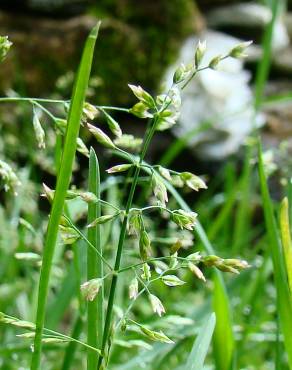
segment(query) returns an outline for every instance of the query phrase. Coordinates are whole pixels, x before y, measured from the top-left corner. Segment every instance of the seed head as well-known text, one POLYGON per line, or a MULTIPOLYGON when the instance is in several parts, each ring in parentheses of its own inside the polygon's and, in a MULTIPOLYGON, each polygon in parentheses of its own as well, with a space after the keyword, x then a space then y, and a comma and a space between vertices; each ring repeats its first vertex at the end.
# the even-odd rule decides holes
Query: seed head
POLYGON ((190 262, 188 262, 188 267, 193 274, 199 279, 205 282, 206 282, 205 276, 204 276, 202 272, 194 263, 190 262))
POLYGON ((135 278, 130 282, 129 289, 129 297, 130 299, 134 299, 134 300, 136 299, 138 294, 138 290, 139 286, 138 287, 138 282, 137 278, 135 278))
POLYGON ((154 173, 152 177, 152 184, 153 192, 155 196, 161 204, 165 207, 166 203, 168 200, 167 190, 162 180, 154 173))
POLYGON ((199 41, 196 49, 195 56, 195 64, 196 68, 198 68, 203 58, 206 51, 206 41, 203 42, 199 41))
POLYGON ((116 147, 115 145, 109 137, 100 129, 90 124, 87 124, 87 126, 89 130, 97 140, 100 144, 106 147, 111 149, 115 149, 116 147))
POLYGON ((117 165, 110 168, 105 171, 110 174, 114 173, 118 173, 126 171, 132 167, 132 164, 119 164, 121 165, 117 165))
POLYGON ((156 312, 160 318, 165 312, 165 309, 162 303, 159 298, 152 294, 149 294, 149 297, 152 308, 155 314, 156 312))
POLYGON ((140 235, 139 244, 140 256, 143 261, 146 261, 148 257, 151 253, 151 244, 150 239, 148 233, 144 230, 143 230, 140 235))
POLYGON ((229 53, 229 57, 230 56, 237 59, 247 57, 247 55, 245 52, 245 50, 254 42, 252 41, 246 41, 248 42, 244 42, 237 45, 233 48, 231 50, 229 53))
POLYGON ((197 214, 194 212, 189 212, 182 210, 176 210, 172 212, 172 220, 182 229, 186 229, 192 231, 194 228, 197 217, 197 214))
POLYGON ((102 279, 98 278, 94 278, 96 279, 92 279, 86 282, 81 285, 81 291, 85 299, 89 301, 93 301, 98 293, 102 284, 102 279))

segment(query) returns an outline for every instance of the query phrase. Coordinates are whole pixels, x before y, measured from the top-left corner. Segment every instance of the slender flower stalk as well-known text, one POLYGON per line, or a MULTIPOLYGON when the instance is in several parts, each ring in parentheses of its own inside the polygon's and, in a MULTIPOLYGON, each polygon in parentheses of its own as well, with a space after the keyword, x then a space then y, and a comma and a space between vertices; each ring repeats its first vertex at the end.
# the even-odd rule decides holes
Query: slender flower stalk
MULTIPOLYGON (((104 316, 103 300, 104 296, 103 287, 103 283, 96 298, 92 301, 88 301, 87 312, 87 342, 91 347, 99 348, 101 344, 104 316)), ((91 147, 89 162, 89 191, 96 195, 98 200, 100 197, 100 177, 98 160, 93 149, 91 147)), ((103 263, 101 259, 93 249, 88 248, 87 253, 87 277, 88 281, 92 279, 103 277, 103 263)), ((100 255, 102 255, 101 242, 100 227, 99 223, 93 227, 88 229, 88 239, 93 246, 98 250, 100 255)), ((95 203, 89 203, 88 208, 88 225, 97 218, 101 216, 101 209, 100 202, 95 203)), ((87 355, 87 370, 96 370, 97 366, 98 358, 94 352, 88 350, 87 355)))
POLYGON ((117 283, 118 279, 118 272, 120 268, 121 258, 125 239, 126 235, 127 224, 130 210, 132 205, 134 195, 138 181, 139 176, 140 172, 140 166, 142 164, 150 144, 152 138, 155 132, 158 121, 157 116, 155 116, 152 121, 152 124, 149 128, 148 133, 145 138, 139 160, 139 165, 136 166, 130 191, 126 206, 124 219, 122 224, 114 267, 116 274, 113 275, 110 288, 108 303, 103 334, 102 344, 101 351, 101 355, 99 360, 98 367, 99 369, 102 362, 102 359, 105 355, 104 351, 108 341, 112 318, 112 314, 117 283))
MULTIPOLYGON (((215 268, 217 272, 214 276, 214 308, 220 325, 215 328, 214 350, 219 365, 226 357, 229 363, 232 358, 234 347, 234 341, 227 297, 219 271, 237 273, 249 266, 247 262, 232 258, 224 259, 215 255, 210 244, 197 220, 197 214, 191 210, 173 187, 187 187, 195 192, 207 187, 201 178, 190 172, 179 172, 157 165, 148 165, 144 160, 155 132, 167 130, 177 123, 180 114, 181 102, 181 92, 198 72, 209 68, 216 69, 219 62, 228 57, 238 58, 244 56, 244 50, 250 43, 243 43, 234 48, 225 56, 215 56, 205 67, 201 67, 206 47, 205 43, 198 43, 193 62, 186 65, 182 64, 174 73, 173 82, 167 93, 153 97, 140 86, 128 85, 139 101, 130 109, 107 106, 95 106, 85 101, 95 44, 99 27, 99 23, 91 32, 86 42, 71 100, 67 101, 16 97, 0 98, 0 102, 10 102, 23 101, 31 104, 34 110, 34 118, 33 125, 39 147, 45 148, 45 132, 39 120, 37 107, 54 122, 57 133, 55 156, 55 166, 57 170, 57 183, 55 191, 44 185, 45 194, 52 206, 44 248, 40 277, 37 307, 36 324, 12 318, 0 313, 0 322, 24 328, 31 332, 20 334, 24 338, 35 338, 30 370, 40 370, 42 343, 69 342, 63 362, 63 370, 69 369, 74 362, 74 352, 77 344, 83 345, 87 350, 87 370, 107 370, 113 337, 119 326, 122 332, 127 330, 127 322, 135 324, 143 335, 152 341, 173 344, 173 340, 160 331, 156 331, 131 319, 128 315, 133 304, 142 293, 146 293, 154 313, 160 316, 166 312, 163 302, 150 291, 149 284, 159 280, 167 286, 173 287, 185 284, 175 273, 182 269, 189 269, 196 278, 205 281, 201 267, 215 268), (48 294, 53 260, 59 229, 61 238, 65 244, 72 244, 81 239, 87 244, 87 281, 81 284, 77 246, 73 246, 76 272, 78 283, 79 315, 72 331, 72 337, 55 332, 44 327, 48 294), (130 184, 125 209, 121 209, 110 203, 100 199, 101 193, 110 185, 108 180, 102 188, 100 181, 99 164, 94 149, 88 149, 79 136, 80 122, 101 144, 127 161, 107 169, 109 174, 131 171, 129 176, 124 182, 125 192, 130 184), (197 231, 206 251, 212 254, 207 256, 194 252, 185 257, 179 257, 178 253, 181 247, 190 245, 190 238, 166 238, 170 247, 168 256, 152 258, 153 252, 151 242, 165 242, 165 238, 155 238, 147 229, 146 214, 157 209, 168 222, 175 224, 183 230, 197 231), (104 256, 101 245, 101 224, 108 223, 118 217, 122 219, 122 223, 113 268, 104 256), (118 324, 114 325, 113 315, 119 274, 131 269, 135 276, 129 287, 129 297, 133 300, 118 324), (124 134, 118 122, 111 115, 111 111, 127 112, 143 119, 149 119, 144 139, 124 134), (88 191, 69 188, 76 149, 89 159, 88 191), (88 204, 87 236, 71 221, 65 200, 77 199, 88 204), (141 181, 140 173, 142 169, 147 175, 146 180, 151 182, 153 194, 150 204, 142 208, 132 208, 137 186, 141 181), (127 233, 138 239, 140 262, 121 268, 121 262, 127 233), (56 117, 46 108, 46 103, 60 103, 65 108, 70 107, 67 119, 56 117), (92 121, 101 113, 105 117, 110 133, 104 132, 100 124, 92 121), (81 342, 78 338, 82 331, 84 313, 87 313, 86 327, 87 343, 81 342), (104 282, 107 277, 111 278, 107 300, 107 309, 105 313, 104 282), (169 209, 167 205, 170 193, 182 209, 169 209), (222 338, 227 338, 225 356, 218 352, 222 338), (105 214, 101 212, 103 206, 114 208, 116 213, 105 214), (104 267, 110 270, 108 274, 104 274, 104 267), (128 150, 139 154, 129 154, 128 150), (63 147, 63 136, 66 132, 65 138, 63 147), (223 303, 224 309, 219 308, 223 303)), ((14 177, 8 166, 4 163, 1 176, 9 180, 14 177)), ((17 259, 35 260, 35 253, 17 253, 17 259)))

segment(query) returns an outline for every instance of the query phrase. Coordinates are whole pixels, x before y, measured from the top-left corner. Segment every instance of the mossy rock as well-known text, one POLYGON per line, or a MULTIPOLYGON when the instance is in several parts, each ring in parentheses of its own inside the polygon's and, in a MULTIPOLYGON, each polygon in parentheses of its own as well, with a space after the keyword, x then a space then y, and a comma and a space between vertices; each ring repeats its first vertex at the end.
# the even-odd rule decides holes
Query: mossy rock
POLYGON ((86 36, 98 18, 104 18, 97 45, 92 75, 99 77, 101 82, 95 91, 96 99, 101 104, 119 104, 126 105, 132 100, 127 87, 127 83, 138 83, 150 90, 156 89, 166 68, 175 58, 183 41, 187 36, 196 32, 203 26, 202 20, 193 0, 150 0, 138 6, 135 0, 101 1, 102 2, 90 9, 91 15, 75 17, 67 19, 38 18, 20 14, 0 13, 0 34, 8 36, 14 44, 10 55, 1 67, 0 76, 0 87, 2 91, 9 88, 13 88, 26 94, 40 96, 44 96, 54 92, 56 80, 62 75, 71 70, 76 70, 86 36))

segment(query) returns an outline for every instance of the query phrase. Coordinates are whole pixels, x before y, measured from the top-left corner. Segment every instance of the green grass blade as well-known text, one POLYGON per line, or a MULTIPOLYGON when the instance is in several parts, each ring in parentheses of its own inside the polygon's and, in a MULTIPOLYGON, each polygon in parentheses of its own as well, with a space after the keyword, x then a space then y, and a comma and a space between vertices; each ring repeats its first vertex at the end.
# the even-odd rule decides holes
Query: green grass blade
POLYGON ((258 109, 262 103, 264 90, 269 73, 271 61, 272 42, 272 38, 274 30, 277 17, 282 0, 271 0, 271 8, 272 16, 270 21, 266 29, 264 34, 264 38, 262 46, 263 50, 263 54, 260 62, 257 69, 255 87, 255 108, 258 109))
MULTIPOLYGON (((96 298, 92 302, 88 301, 87 312, 87 343, 91 346, 96 348, 101 347, 101 339, 103 327, 103 318, 104 314, 103 303, 103 289, 102 288, 96 298)), ((89 191, 95 194, 98 199, 100 199, 100 176, 98 160, 93 149, 91 147, 89 162, 89 191)), ((102 261, 92 249, 88 248, 87 251, 87 280, 103 276, 103 268, 102 261)), ((88 239, 102 255, 101 244, 100 225, 97 225, 93 228, 88 228, 88 239)), ((88 206, 88 224, 92 223, 97 217, 100 217, 101 213, 100 202, 96 203, 90 203, 88 206)), ((96 370, 98 361, 98 357, 93 351, 88 351, 87 356, 87 370, 96 370)))
POLYGON ((252 156, 253 149, 249 146, 245 151, 245 155, 243 171, 240 179, 239 184, 237 191, 239 190, 240 194, 240 198, 237 205, 236 209, 234 229, 232 244, 232 251, 234 255, 238 254, 241 248, 246 242, 248 233, 250 229, 250 203, 252 183, 251 179, 252 177, 252 168, 250 163, 252 156))
POLYGON ((226 201, 224 205, 218 214, 219 215, 215 218, 208 231, 208 237, 212 242, 220 231, 222 232, 222 230, 228 221, 228 218, 230 221, 232 215, 232 211, 235 203, 236 201, 237 190, 235 187, 233 190, 226 199, 226 201))
POLYGON ((269 107, 269 105, 273 106, 276 103, 286 103, 291 102, 292 98, 292 93, 288 92, 286 93, 279 93, 275 95, 270 95, 264 99, 263 103, 262 101, 262 106, 267 107, 269 107))
MULTIPOLYGON (((78 342, 71 341, 67 346, 62 366, 61 370, 68 370, 74 366, 75 356, 76 351, 78 346, 78 342)), ((72 338, 79 339, 81 333, 83 328, 83 322, 80 316, 78 316, 74 325, 73 330, 71 336, 72 338)))
POLYGON ((276 222, 274 215, 272 203, 269 192, 264 168, 261 145, 259 140, 258 148, 259 170, 260 185, 266 225, 269 241, 274 270, 274 276, 277 293, 277 302, 279 319, 284 341, 285 348, 288 356, 288 360, 291 370, 292 368, 292 307, 291 294, 290 294, 284 260, 281 249, 281 244, 278 233, 276 222))
POLYGON ((213 334, 215 327, 216 321, 216 317, 213 312, 207 319, 200 331, 195 341, 191 352, 188 358, 188 360, 184 370, 203 370, 204 363, 210 344, 213 334))
POLYGON ((77 279, 75 272, 74 264, 73 263, 68 267, 68 271, 62 282, 60 284, 59 290, 50 304, 49 303, 47 308, 50 313, 46 321, 46 326, 54 331, 56 329, 70 303, 72 298, 76 292, 77 279))
POLYGON ((32 355, 31 370, 36 370, 40 369, 41 355, 41 342, 45 318, 46 305, 49 288, 49 283, 52 264, 57 238, 60 219, 62 214, 67 190, 69 186, 72 172, 72 168, 76 150, 76 141, 78 137, 84 102, 90 74, 95 43, 98 33, 99 23, 91 32, 86 42, 74 87, 68 118, 68 123, 64 147, 57 179, 57 183, 46 236, 39 284, 38 303, 36 319, 36 332, 34 342, 34 350, 32 355))
MULTIPOLYGON (((289 207, 288 212, 290 221, 292 218, 292 179, 290 178, 287 185, 287 194, 289 207)), ((292 233, 291 224, 290 226, 290 230, 292 233)))
POLYGON ((230 307, 226 289, 224 285, 222 276, 215 272, 213 280, 214 284, 213 303, 213 308, 216 314, 216 326, 213 338, 213 343, 214 353, 216 365, 216 369, 221 370, 230 370, 232 367, 232 363, 234 356, 234 349, 235 345, 234 340, 232 326, 232 321, 230 307))
POLYGON ((285 264, 288 277, 288 282, 290 290, 291 295, 292 293, 292 244, 290 232, 289 211, 289 206, 288 199, 284 198, 281 204, 280 211, 280 222, 281 236, 284 255, 285 264))

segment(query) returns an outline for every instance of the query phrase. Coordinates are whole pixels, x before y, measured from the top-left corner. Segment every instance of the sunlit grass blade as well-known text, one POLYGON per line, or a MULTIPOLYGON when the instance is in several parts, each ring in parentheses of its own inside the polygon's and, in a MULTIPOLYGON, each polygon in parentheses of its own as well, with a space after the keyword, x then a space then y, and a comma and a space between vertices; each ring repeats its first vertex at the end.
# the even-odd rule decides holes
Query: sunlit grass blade
POLYGON ((269 246, 274 268, 274 277, 277 293, 277 302, 279 319, 284 341, 285 348, 288 356, 288 361, 291 369, 292 367, 292 305, 291 296, 288 285, 284 259, 282 254, 280 238, 279 238, 277 226, 274 214, 273 207, 268 188, 266 177, 264 170, 264 166, 260 141, 259 140, 258 148, 259 174, 265 220, 269 241, 269 246))
MULTIPOLYGON (((287 189, 287 194, 289 209, 288 208, 289 220, 291 220, 292 218, 292 178, 290 178, 289 182, 288 180, 287 189)), ((290 227, 290 231, 292 231, 292 230, 290 227)), ((291 225, 289 226, 291 227, 291 225)))
POLYGON ((216 317, 213 312, 207 319, 201 329, 195 341, 187 362, 186 367, 185 365, 184 370, 202 370, 204 365, 205 360, 210 344, 213 334, 216 322, 216 317))
POLYGON ((281 204, 280 211, 280 226, 282 243, 286 268, 288 278, 288 282, 290 290, 291 295, 292 293, 292 244, 290 232, 289 211, 289 206, 288 199, 284 198, 281 204))
POLYGON ((45 318, 46 305, 49 288, 49 283, 52 264, 57 238, 59 225, 62 214, 67 190, 69 186, 71 177, 73 164, 76 150, 76 142, 78 137, 81 119, 92 63, 94 48, 100 24, 98 24, 91 32, 86 42, 74 87, 68 117, 68 121, 65 142, 59 170, 57 178, 57 183, 47 231, 43 254, 43 258, 40 276, 36 322, 36 332, 34 342, 34 350, 32 355, 31 370, 35 370, 40 369, 41 355, 42 336, 45 318))
POLYGON ((229 370, 232 368, 232 364, 234 353, 235 346, 232 328, 232 321, 230 307, 228 298, 227 293, 222 281, 223 280, 222 276, 215 272, 213 280, 214 284, 213 303, 213 308, 216 314, 216 325, 213 337, 213 347, 216 364, 216 369, 221 370, 229 370))
MULTIPOLYGON (((103 318, 104 314, 103 303, 103 288, 101 288, 97 298, 92 301, 88 301, 87 312, 87 340, 89 345, 97 348, 101 346, 101 341, 103 326, 103 318)), ((99 166, 96 154, 91 147, 89 162, 89 191, 96 195, 97 199, 100 199, 100 179, 99 166)), ((87 278, 88 280, 103 276, 103 267, 101 259, 92 249, 88 248, 87 253, 87 278)), ((88 229, 88 239, 95 248, 102 254, 101 246, 100 225, 95 225, 97 226, 88 229)), ((95 203, 90 203, 88 206, 88 224, 92 223, 97 218, 101 216, 100 202, 95 203)), ((92 351, 88 351, 87 356, 87 370, 96 370, 97 366, 98 358, 92 351)))

